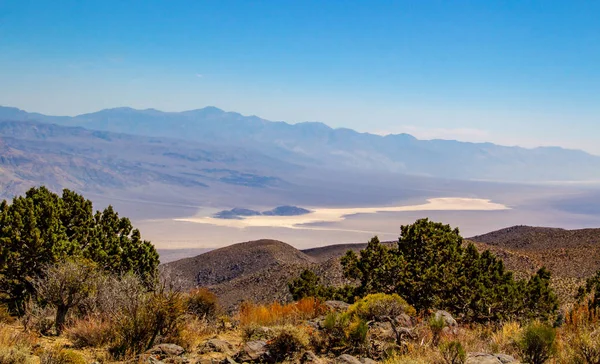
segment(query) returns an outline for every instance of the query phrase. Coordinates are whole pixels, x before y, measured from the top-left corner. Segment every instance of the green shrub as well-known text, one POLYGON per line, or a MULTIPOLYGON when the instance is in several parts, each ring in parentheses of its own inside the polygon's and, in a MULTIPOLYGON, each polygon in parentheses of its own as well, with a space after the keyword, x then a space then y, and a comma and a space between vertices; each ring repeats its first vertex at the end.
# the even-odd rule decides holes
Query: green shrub
POLYGON ((323 325, 323 331, 325 338, 327 349, 335 353, 343 351, 348 345, 347 331, 350 324, 349 316, 346 314, 342 314, 334 312, 330 312, 325 318, 323 325))
POLYGON ((347 331, 347 337, 349 345, 362 354, 368 350, 368 337, 369 327, 366 321, 360 318, 356 317, 350 324, 347 331))
POLYGON ((466 354, 464 349, 462 345, 459 341, 451 341, 441 345, 440 350, 443 359, 446 364, 463 364, 466 359, 466 354))
POLYGON ((309 338, 305 331, 298 327, 290 325, 287 325, 282 327, 278 327, 273 330, 273 338, 268 343, 268 349, 272 359, 276 362, 280 362, 286 359, 290 359, 297 354, 306 349, 309 343, 309 338))
POLYGON ((375 293, 377 294, 370 294, 351 305, 348 310, 348 314, 353 316, 355 315, 366 321, 375 320, 380 321, 386 317, 396 317, 402 314, 406 314, 413 317, 416 313, 415 309, 411 306, 402 298, 396 294, 375 293))
POLYGON ((202 319, 214 320, 216 318, 218 310, 218 305, 216 295, 205 288, 197 288, 199 289, 192 290, 185 298, 187 309, 188 312, 202 319))
POLYGON ((554 328, 543 324, 533 323, 526 327, 521 337, 518 342, 519 349, 524 362, 532 364, 543 364, 556 353, 556 345, 555 341, 556 337, 556 332, 554 328))
POLYGON ((433 344, 437 346, 441 337, 443 330, 446 326, 446 323, 443 316, 441 316, 437 317, 436 315, 432 315, 428 321, 428 325, 432 333, 433 337, 433 344))

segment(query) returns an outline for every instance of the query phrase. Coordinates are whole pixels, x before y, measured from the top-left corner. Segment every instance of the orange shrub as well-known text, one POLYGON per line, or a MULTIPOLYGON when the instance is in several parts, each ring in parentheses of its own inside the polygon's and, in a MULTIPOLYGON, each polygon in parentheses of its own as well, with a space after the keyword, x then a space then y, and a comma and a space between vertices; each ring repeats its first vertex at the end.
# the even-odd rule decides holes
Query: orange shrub
POLYGON ((584 304, 575 304, 566 316, 567 316, 565 321, 568 328, 573 329, 577 329, 583 327, 592 326, 596 326, 600 321, 600 310, 592 307, 592 309, 588 304, 582 303, 584 304))
POLYGON ((313 298, 303 298, 300 301, 283 305, 277 302, 269 305, 258 305, 250 303, 243 303, 240 309, 239 318, 241 325, 251 325, 251 324, 264 326, 281 325, 289 323, 293 324, 303 320, 314 318, 323 314, 327 311, 326 307, 320 300, 313 298))

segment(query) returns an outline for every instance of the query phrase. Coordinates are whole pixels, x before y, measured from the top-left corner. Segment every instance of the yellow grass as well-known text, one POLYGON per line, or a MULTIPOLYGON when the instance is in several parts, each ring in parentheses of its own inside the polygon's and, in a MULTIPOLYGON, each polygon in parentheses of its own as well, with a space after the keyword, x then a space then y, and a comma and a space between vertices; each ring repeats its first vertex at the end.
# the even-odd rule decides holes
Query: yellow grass
POLYGON ((301 321, 314 318, 326 312, 326 306, 318 300, 314 298, 304 298, 297 302, 288 304, 275 303, 268 305, 257 305, 250 303, 245 303, 240 307, 239 319, 241 326, 252 325, 271 326, 275 325, 294 324, 301 321))

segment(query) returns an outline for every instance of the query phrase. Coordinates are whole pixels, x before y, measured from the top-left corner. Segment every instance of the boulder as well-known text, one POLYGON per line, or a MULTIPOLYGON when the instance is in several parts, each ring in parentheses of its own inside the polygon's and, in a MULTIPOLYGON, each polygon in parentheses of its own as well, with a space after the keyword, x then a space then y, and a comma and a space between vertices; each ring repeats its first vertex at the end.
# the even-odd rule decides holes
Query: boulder
POLYGON ((377 362, 375 360, 368 358, 360 358, 359 361, 363 364, 376 364, 377 362))
POLYGON ((467 359, 464 364, 516 364, 519 362, 511 356, 503 354, 474 353, 468 353, 467 359))
POLYGON ((234 352, 234 346, 230 343, 224 340, 216 339, 210 339, 202 345, 199 351, 202 354, 214 352, 223 353, 227 355, 232 355, 234 352))
POLYGON ((329 301, 326 301, 325 304, 330 310, 337 312, 344 312, 351 306, 347 303, 342 301, 338 301, 333 300, 329 301))
POLYGON ((179 356, 185 353, 185 349, 180 346, 173 344, 159 344, 150 349, 147 353, 157 355, 164 357, 179 356))
POLYGON ((266 342, 261 340, 256 341, 250 341, 246 343, 243 347, 237 354, 234 359, 240 362, 263 362, 267 361, 269 355, 266 342))
POLYGON ((335 359, 335 363, 338 364, 363 364, 359 359, 353 356, 346 354, 342 354, 335 359))
POLYGON ((503 354, 494 354, 500 361, 501 363, 505 364, 518 363, 518 360, 517 360, 513 357, 509 355, 503 354))
POLYGON ((436 320, 443 319, 446 327, 454 328, 458 326, 457 322, 452 316, 449 312, 443 310, 439 310, 434 313, 434 317, 436 320))
POLYGON ((410 328, 414 327, 414 322, 412 318, 409 315, 405 314, 400 314, 395 320, 398 326, 403 327, 410 328))
POLYGON ((392 328, 391 323, 387 322, 374 322, 370 328, 369 333, 373 339, 378 341, 385 342, 391 342, 396 343, 396 336, 392 328))

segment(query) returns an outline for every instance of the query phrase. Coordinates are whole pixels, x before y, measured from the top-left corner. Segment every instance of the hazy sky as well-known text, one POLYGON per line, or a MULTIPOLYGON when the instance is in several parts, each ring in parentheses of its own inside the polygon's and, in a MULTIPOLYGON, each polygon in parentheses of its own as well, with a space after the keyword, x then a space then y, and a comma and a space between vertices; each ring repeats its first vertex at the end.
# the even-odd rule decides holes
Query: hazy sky
POLYGON ((227 110, 290 122, 321 121, 330 125, 380 133, 408 132, 420 138, 448 138, 525 145, 558 145, 581 148, 600 155, 600 1, 423 1, 276 0, 268 1, 91 1, 48 1, 0 0, 0 104, 48 114, 71 115, 119 106, 177 111, 213 105, 227 110))

